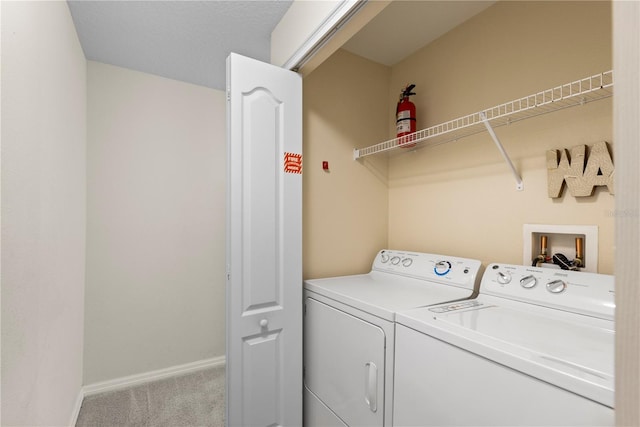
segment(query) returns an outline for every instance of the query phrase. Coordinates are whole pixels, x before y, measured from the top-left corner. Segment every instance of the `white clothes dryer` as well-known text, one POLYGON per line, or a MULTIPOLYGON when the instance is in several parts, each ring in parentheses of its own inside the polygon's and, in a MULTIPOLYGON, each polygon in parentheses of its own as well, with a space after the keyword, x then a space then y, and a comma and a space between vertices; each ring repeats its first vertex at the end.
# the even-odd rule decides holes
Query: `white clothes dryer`
POLYGON ((305 281, 304 348, 304 422, 307 427, 326 426, 392 426, 395 313, 402 310, 470 298, 474 293, 481 263, 477 260, 430 254, 390 250, 382 250, 377 254, 370 272, 365 274, 309 280, 305 281))
POLYGON ((474 300, 407 311, 397 314, 394 399, 394 424, 398 426, 458 426, 463 425, 486 426, 614 426, 614 281, 611 275, 490 263, 483 275, 478 296, 474 300))

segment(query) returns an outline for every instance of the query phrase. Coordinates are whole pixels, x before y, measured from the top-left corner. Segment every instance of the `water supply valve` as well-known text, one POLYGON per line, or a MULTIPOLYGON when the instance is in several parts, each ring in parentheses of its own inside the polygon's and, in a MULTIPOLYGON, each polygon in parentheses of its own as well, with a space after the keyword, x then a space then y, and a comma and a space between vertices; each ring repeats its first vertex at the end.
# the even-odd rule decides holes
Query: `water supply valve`
POLYGON ((573 267, 575 267, 571 269, 578 269, 584 265, 583 250, 583 239, 579 237, 578 236, 575 240, 575 246, 576 254, 575 258, 572 263, 573 267))
POLYGON ((554 264, 565 270, 578 270, 584 266, 583 249, 583 240, 580 236, 575 238, 575 250, 576 254, 573 260, 568 259, 564 254, 560 253, 553 254, 552 257, 548 256, 548 236, 542 235, 540 238, 540 254, 535 257, 532 262, 532 266, 537 267, 541 267, 543 263, 551 261, 554 264))
POLYGON ((561 268, 589 272, 597 272, 598 264, 598 227, 587 225, 523 224, 523 249, 522 264, 539 268, 561 268))
POLYGON ((547 255, 547 237, 546 235, 542 235, 540 239, 540 253, 537 257, 533 259, 533 264, 531 265, 538 268, 541 264, 546 262, 550 260, 550 259, 547 255))
POLYGON ((553 255, 553 263, 557 265, 562 269, 567 270, 573 270, 578 271, 584 266, 583 259, 583 242, 582 238, 578 237, 575 240, 575 245, 576 255, 574 260, 570 260, 564 255, 560 253, 553 255))

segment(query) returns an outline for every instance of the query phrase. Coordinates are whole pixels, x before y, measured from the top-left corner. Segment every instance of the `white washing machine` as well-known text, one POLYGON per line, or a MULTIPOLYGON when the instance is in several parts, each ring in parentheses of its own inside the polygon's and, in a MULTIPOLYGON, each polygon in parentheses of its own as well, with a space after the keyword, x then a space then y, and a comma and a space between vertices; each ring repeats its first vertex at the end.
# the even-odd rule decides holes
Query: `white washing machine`
POLYGON ((397 314, 394 401, 394 424, 398 426, 579 426, 614 426, 614 276, 582 272, 499 264, 491 264, 486 269, 482 278, 478 297, 469 301, 407 311, 397 314))
POLYGON ((472 296, 481 265, 480 261, 439 255, 390 250, 383 250, 377 254, 370 272, 365 274, 310 280, 305 281, 304 350, 304 422, 306 427, 325 426, 392 426, 395 315, 397 311, 468 298, 472 296))

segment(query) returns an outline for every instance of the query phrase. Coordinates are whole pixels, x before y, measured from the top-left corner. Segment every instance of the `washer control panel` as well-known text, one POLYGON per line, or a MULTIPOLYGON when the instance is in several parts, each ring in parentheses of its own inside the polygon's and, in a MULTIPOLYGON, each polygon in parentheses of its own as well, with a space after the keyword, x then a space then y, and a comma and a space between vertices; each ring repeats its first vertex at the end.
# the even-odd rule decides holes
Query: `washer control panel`
POLYGON ((481 264, 479 260, 433 254, 385 249, 380 251, 374 261, 372 270, 401 275, 432 281, 436 281, 470 289, 473 289, 479 274, 481 264))
POLYGON ((577 271, 541 268, 518 265, 492 263, 487 267, 481 280, 480 293, 502 297, 589 315, 605 318, 613 318, 615 306, 614 276, 608 275, 577 271))

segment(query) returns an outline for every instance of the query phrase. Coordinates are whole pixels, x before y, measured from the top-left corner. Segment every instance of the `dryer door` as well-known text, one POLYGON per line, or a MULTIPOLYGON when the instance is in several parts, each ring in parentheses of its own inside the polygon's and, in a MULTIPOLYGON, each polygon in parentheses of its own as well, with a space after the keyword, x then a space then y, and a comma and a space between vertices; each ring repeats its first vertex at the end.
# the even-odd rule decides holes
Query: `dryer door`
POLYGON ((304 340, 305 383, 307 388, 345 423, 350 426, 383 426, 384 414, 385 334, 382 328, 352 315, 311 298, 306 298, 306 306, 304 340))

